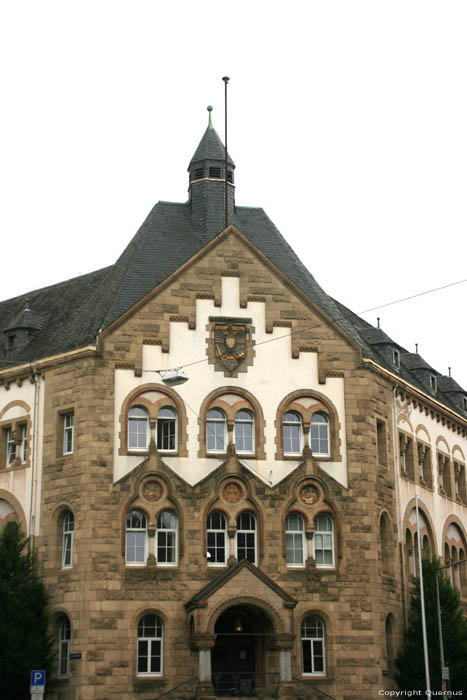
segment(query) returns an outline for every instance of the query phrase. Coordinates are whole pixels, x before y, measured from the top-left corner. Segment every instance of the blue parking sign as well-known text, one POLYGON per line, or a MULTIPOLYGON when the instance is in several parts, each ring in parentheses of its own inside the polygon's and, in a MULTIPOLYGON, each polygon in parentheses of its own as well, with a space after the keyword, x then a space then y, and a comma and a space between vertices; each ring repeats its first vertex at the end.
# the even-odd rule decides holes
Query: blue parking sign
POLYGON ((31 677, 30 684, 31 688, 40 688, 45 686, 46 672, 45 670, 32 670, 31 673, 31 677))

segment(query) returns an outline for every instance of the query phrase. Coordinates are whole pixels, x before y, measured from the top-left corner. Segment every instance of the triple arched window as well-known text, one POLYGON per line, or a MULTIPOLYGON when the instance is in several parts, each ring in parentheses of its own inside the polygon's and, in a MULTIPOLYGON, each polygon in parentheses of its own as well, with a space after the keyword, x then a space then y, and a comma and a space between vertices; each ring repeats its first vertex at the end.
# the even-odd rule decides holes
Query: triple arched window
MULTIPOLYGON (((128 449, 144 451, 148 449, 150 440, 150 425, 149 414, 146 408, 139 406, 132 406, 128 412, 128 449)), ((177 411, 173 408, 169 406, 164 406, 158 412, 156 426, 156 446, 159 451, 170 452, 175 452, 177 449, 178 420, 177 411)))

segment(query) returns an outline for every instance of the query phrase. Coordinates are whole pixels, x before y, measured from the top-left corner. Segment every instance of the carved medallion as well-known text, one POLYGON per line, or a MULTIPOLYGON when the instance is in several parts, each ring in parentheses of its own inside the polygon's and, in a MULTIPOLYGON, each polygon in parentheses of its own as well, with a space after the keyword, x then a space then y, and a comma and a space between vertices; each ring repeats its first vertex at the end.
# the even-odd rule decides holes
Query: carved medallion
POLYGON ((229 482, 224 488, 222 494, 223 499, 229 503, 236 503, 241 500, 243 495, 243 491, 241 487, 237 483, 233 482, 229 482))
POLYGON ((213 334, 216 357, 219 362, 230 372, 234 371, 246 358, 246 346, 249 339, 249 331, 246 324, 227 319, 222 323, 215 323, 213 330, 213 334))
POLYGON ((146 482, 143 487, 142 492, 145 499, 151 501, 156 501, 160 499, 162 495, 162 488, 159 482, 152 480, 146 482))
POLYGON ((319 501, 321 496, 319 489, 314 486, 310 484, 305 484, 300 491, 300 499, 307 505, 312 505, 319 501))

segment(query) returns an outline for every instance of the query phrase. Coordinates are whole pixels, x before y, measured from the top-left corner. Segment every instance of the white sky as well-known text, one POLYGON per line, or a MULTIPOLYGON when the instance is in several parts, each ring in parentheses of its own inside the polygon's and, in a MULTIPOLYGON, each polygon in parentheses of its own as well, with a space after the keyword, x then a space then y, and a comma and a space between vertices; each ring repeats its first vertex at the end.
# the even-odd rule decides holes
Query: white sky
MULTIPOLYGON (((262 2, 113 0, 4 0, 0 5, 0 169, 2 256, 0 295, 1 300, 114 263, 157 200, 186 201, 188 182, 186 168, 207 124, 206 105, 213 104, 214 125, 223 140, 223 75, 229 75, 229 150, 236 164, 236 202, 241 205, 262 206, 325 290, 357 312, 466 278, 467 97, 467 3, 463 1, 370 0, 262 2)), ((466 311, 467 283, 364 315, 372 324, 380 315, 382 329, 411 352, 419 343, 419 352, 442 374, 451 366, 453 376, 467 389, 466 311)))

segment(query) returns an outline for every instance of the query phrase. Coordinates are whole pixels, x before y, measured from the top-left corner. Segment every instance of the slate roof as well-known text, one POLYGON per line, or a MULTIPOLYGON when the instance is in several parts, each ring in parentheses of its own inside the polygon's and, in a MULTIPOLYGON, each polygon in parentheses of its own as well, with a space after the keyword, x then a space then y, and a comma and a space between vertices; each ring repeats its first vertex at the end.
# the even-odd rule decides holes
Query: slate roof
MULTIPOLYGON (((31 335, 30 342, 15 354, 5 348, 0 359, 0 369, 95 343, 97 335, 198 252, 223 230, 223 182, 201 181, 191 186, 191 199, 184 204, 160 201, 153 208, 134 237, 114 265, 61 283, 28 293, 0 303, 0 355, 5 333, 23 314, 28 299, 33 318, 40 319, 40 332, 31 335)), ((400 376, 429 394, 429 387, 414 364, 420 362, 396 343, 380 329, 376 329, 326 293, 307 269, 266 214, 262 208, 233 206, 233 187, 229 193, 232 201, 232 210, 229 221, 361 347, 364 355, 394 372, 394 368, 384 351, 393 346, 401 351, 400 376)), ((192 159, 223 157, 223 146, 215 130, 208 127, 192 159)), ((436 399, 465 416, 451 399, 453 388, 442 391, 444 385, 439 382, 436 399)), ((424 369, 432 369, 422 360, 424 369)))
MULTIPOLYGON (((208 126, 190 162, 190 166, 200 161, 207 160, 219 160, 224 161, 225 153, 224 145, 223 144, 214 128, 208 126)), ((228 153, 228 163, 233 166, 235 164, 228 153)))

